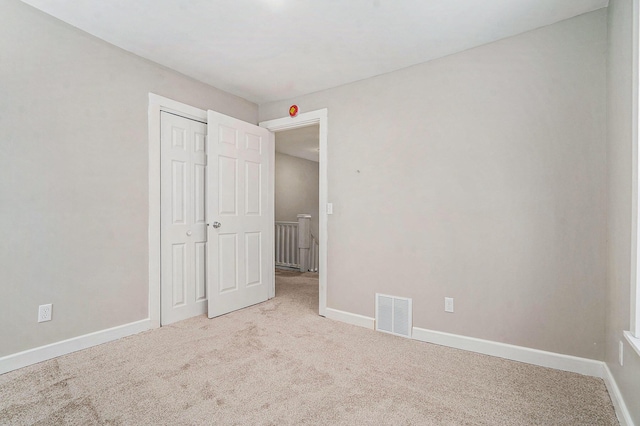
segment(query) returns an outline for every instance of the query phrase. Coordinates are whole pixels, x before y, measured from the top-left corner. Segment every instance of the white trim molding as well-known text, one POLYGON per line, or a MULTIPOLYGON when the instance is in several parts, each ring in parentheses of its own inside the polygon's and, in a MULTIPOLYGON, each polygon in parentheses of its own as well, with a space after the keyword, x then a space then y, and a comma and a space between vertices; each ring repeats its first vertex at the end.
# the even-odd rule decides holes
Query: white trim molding
POLYGON ((640 355, 640 339, 635 337, 630 331, 624 331, 623 334, 626 339, 631 347, 635 350, 639 357, 640 355))
POLYGON ((614 378, 607 364, 603 362, 602 378, 605 384, 621 426, 635 426, 625 402, 614 378))
MULTIPOLYGON (((328 195, 328 109, 322 109, 299 114, 295 117, 288 117, 260 122, 259 126, 274 132, 288 130, 318 124, 319 129, 319 237, 319 315, 327 317, 327 296, 328 232, 328 217, 327 213, 328 195)), ((274 182, 274 166, 270 179, 270 194, 275 195, 274 182)), ((272 159, 275 155, 275 137, 271 152, 272 159)))
MULTIPOLYGON (((604 382, 613 404, 618 420, 622 426, 634 426, 630 413, 614 378, 608 366, 605 362, 502 343, 448 333, 413 327, 411 339, 419 341, 450 347, 535 365, 601 378, 604 382)), ((326 318, 375 330, 375 319, 361 315, 330 308, 326 308, 326 318)), ((624 334, 629 340, 630 333, 624 334)))
POLYGON ((634 426, 625 402, 614 378, 605 362, 584 358, 561 354, 497 342, 414 327, 412 338, 416 340, 474 352, 520 362, 596 377, 603 379, 613 403, 616 414, 622 426, 634 426))
POLYGON ((474 352, 520 362, 601 378, 604 382, 613 404, 617 416, 622 426, 635 426, 617 384, 610 370, 605 362, 518 346, 442 332, 414 327, 412 338, 416 340, 474 352))
POLYGON ((358 326, 366 328, 373 330, 375 329, 375 319, 370 317, 352 313, 330 308, 326 308, 325 312, 326 314, 326 318, 346 323, 351 325, 358 326))
POLYGON ((456 348, 526 363, 597 377, 602 377, 602 362, 594 360, 556 353, 507 344, 486 340, 414 327, 413 332, 413 338, 420 341, 456 348))
POLYGON ((144 319, 139 321, 103 330, 91 333, 13 354, 0 358, 0 374, 2 374, 24 367, 95 346, 155 328, 153 322, 149 319, 144 319))
POLYGON ((633 16, 632 31, 633 36, 632 63, 632 138, 631 142, 632 156, 631 162, 632 168, 632 212, 631 231, 632 235, 631 244, 630 305, 630 332, 636 338, 640 338, 640 278, 639 274, 640 256, 640 205, 640 198, 639 194, 640 188, 639 158, 640 154, 639 143, 640 131, 639 133, 640 113, 639 103, 640 93, 640 5, 639 0, 633 0, 632 4, 633 16))

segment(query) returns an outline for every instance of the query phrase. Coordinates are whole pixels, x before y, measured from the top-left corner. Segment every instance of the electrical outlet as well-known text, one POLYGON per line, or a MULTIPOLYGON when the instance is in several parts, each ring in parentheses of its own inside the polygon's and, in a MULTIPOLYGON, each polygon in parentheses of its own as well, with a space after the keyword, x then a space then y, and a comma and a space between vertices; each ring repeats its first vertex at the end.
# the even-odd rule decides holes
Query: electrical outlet
POLYGON ((52 304, 44 304, 46 305, 41 305, 39 306, 38 315, 38 322, 42 322, 49 321, 52 319, 52 304))
POLYGON ((619 362, 620 366, 623 366, 623 359, 624 345, 622 341, 619 341, 619 362))
POLYGON ((449 297, 445 297, 445 312, 449 312, 453 313, 454 311, 454 299, 449 297))

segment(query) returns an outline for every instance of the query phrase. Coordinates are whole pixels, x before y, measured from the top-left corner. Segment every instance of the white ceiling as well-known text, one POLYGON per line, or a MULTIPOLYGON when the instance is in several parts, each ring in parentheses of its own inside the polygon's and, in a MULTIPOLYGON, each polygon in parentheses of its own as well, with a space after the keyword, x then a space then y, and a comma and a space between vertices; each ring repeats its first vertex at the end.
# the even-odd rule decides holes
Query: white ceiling
POLYGON ((313 125, 305 127, 283 131, 275 133, 275 150, 278 152, 316 162, 319 162, 319 125, 313 125))
POLYGON ((110 0, 22 0, 27 3, 121 48, 256 103, 292 98, 414 65, 547 25, 607 6, 608 0, 110 0))

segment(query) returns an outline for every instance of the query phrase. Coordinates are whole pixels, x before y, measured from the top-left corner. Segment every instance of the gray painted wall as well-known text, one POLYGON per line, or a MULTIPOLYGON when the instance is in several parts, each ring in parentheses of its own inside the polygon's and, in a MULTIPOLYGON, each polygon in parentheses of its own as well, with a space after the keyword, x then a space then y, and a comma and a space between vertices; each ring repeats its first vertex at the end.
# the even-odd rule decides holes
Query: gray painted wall
POLYGON ((148 316, 148 93, 152 92, 204 109, 209 108, 253 123, 257 122, 257 106, 154 64, 105 43, 15 0, 3 0, 0 4, 0 128, 0 263, 2 294, 0 298, 0 356, 143 319, 148 316), (36 323, 38 304, 53 303, 53 322, 36 323))
MULTIPOLYGON (((609 9, 608 74, 605 78, 606 12, 600 11, 420 66, 296 99, 303 111, 329 107, 329 194, 336 213, 329 217, 329 307, 372 316, 375 291, 414 297, 416 326, 608 361, 636 423, 640 423, 640 359, 625 342, 625 366, 617 365, 617 345, 629 323, 631 207, 631 0, 611 0, 609 9), (456 313, 444 315, 443 296, 456 297, 456 313), (608 147, 605 143, 605 96, 608 102, 608 147)), ((0 356, 146 318, 148 290, 147 227, 147 94, 152 92, 202 108, 210 108, 255 124, 258 107, 113 47, 14 0, 0 3, 0 138, 0 262, 2 294, 0 304, 0 356), (37 305, 54 302, 54 321, 36 324, 37 305)), ((261 120, 281 117, 290 100, 260 106, 261 120)))
POLYGON ((275 221, 297 221, 297 214, 311 214, 311 229, 314 236, 318 237, 319 219, 319 163, 276 152, 275 159, 275 221))
POLYGON ((328 107, 328 192, 335 209, 328 222, 328 307, 373 317, 375 292, 414 298, 414 326, 588 358, 604 360, 606 277, 606 40, 606 13, 604 9, 557 24, 411 68, 302 97, 260 106, 260 120, 279 118, 291 103, 299 104, 302 112, 328 107), (445 314, 443 297, 455 297, 455 314, 445 314))
POLYGON ((632 95, 633 13, 631 0, 610 0, 608 10, 608 66, 607 70, 608 140, 607 158, 608 162, 608 275, 606 361, 621 391, 635 423, 640 425, 640 358, 628 344, 622 333, 630 328, 631 240, 633 234, 632 223, 632 176, 633 145, 638 143, 632 139, 632 95), (618 343, 624 341, 624 368, 618 364, 618 343))

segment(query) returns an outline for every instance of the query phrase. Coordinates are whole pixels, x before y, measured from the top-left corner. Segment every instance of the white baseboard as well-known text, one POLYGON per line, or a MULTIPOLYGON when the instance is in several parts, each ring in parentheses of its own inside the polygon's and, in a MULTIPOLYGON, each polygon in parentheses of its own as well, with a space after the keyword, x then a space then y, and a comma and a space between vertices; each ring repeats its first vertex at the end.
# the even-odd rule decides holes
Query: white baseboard
POLYGON ((602 378, 606 386, 621 426, 635 426, 617 384, 606 363, 599 361, 507 344, 414 327, 412 335, 413 339, 421 341, 470 351, 545 367, 602 378))
POLYGON ((95 332, 47 345, 5 356, 0 358, 0 374, 1 374, 67 354, 115 340, 144 331, 154 328, 153 323, 150 319, 143 320, 95 332))
POLYGON ((607 364, 603 362, 603 371, 602 378, 604 381, 613 404, 619 421, 621 426, 634 426, 634 423, 615 380, 607 364))
MULTIPOLYGON (((464 336, 413 327, 412 338, 416 340, 499 357, 511 360, 602 378, 609 393, 621 426, 635 426, 617 384, 606 363, 589 359, 560 354, 464 336)), ((6 356, 0 358, 0 374, 1 374, 90 347, 95 346, 155 328, 153 321, 147 319, 84 335, 6 356)), ((338 321, 374 330, 376 319, 330 308, 326 308, 326 317, 338 321)))
POLYGON ((325 314, 326 318, 328 318, 346 323, 353 325, 367 328, 373 330, 375 327, 375 319, 361 315, 338 310, 330 308, 326 308, 325 314))
MULTIPOLYGON (((606 363, 600 361, 545 351, 464 336, 448 333, 413 327, 411 339, 464 350, 555 369, 596 377, 603 379, 614 406, 615 411, 621 426, 635 426, 617 384, 606 363)), ((375 319, 360 315, 334 309, 326 308, 326 317, 332 319, 354 325, 371 329, 375 329, 375 319)))
POLYGON ((412 337, 417 340, 489 355, 550 368, 598 377, 602 377, 603 371, 603 362, 584 358, 550 352, 497 342, 447 333, 414 327, 412 337))

